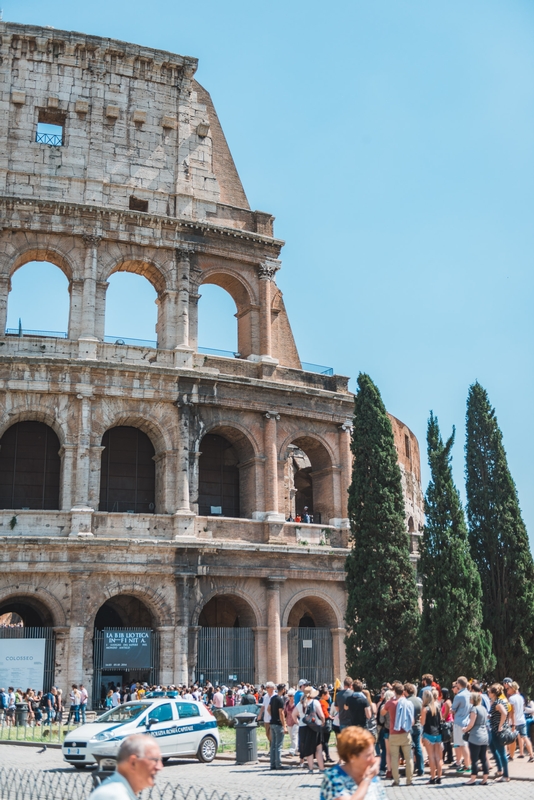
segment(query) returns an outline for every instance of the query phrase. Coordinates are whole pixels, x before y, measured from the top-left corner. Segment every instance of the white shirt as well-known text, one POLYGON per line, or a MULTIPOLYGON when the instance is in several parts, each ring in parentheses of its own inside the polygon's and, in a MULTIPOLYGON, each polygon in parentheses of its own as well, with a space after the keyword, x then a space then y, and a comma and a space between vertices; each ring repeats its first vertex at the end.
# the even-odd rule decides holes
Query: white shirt
POLYGON ((16 707, 15 706, 15 704, 16 700, 14 692, 10 692, 7 696, 8 696, 8 708, 16 707))
POLYGON ((269 711, 269 707, 272 697, 278 693, 274 691, 270 697, 268 693, 266 693, 262 700, 262 704, 264 708, 264 712, 263 719, 265 723, 271 723, 271 715, 269 711))
POLYGON ((90 794, 91 800, 138 800, 126 778, 117 772, 115 772, 90 794))
POLYGON ((84 686, 80 689, 81 703, 82 705, 87 704, 88 699, 88 695, 87 691, 84 686))
POLYGON ((526 724, 526 720, 524 710, 524 702, 523 698, 520 694, 516 692, 515 694, 511 695, 507 698, 509 703, 511 704, 514 710, 514 724, 517 726, 526 724))
POLYGON ((222 693, 223 692, 216 692, 213 696, 213 705, 217 708, 223 708, 224 702, 224 697, 222 693))
POLYGON ((116 690, 111 697, 112 707, 117 707, 120 703, 120 693, 116 690))

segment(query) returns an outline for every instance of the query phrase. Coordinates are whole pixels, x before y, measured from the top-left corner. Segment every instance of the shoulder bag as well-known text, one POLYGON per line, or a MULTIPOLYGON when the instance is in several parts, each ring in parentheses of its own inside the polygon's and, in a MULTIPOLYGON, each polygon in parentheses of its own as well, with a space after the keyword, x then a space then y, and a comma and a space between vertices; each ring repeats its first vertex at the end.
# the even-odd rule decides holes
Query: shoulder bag
POLYGON ((306 707, 304 716, 303 716, 302 720, 306 726, 313 730, 313 731, 318 732, 322 730, 322 724, 320 719, 316 711, 313 699, 306 707))

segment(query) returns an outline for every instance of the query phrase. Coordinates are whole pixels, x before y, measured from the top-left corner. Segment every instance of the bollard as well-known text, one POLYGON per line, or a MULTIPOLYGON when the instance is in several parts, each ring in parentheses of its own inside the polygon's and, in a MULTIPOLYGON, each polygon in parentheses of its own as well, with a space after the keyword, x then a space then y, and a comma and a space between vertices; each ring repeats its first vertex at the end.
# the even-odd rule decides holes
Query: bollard
POLYGON ((236 722, 235 728, 236 732, 236 764, 244 764, 257 763, 258 759, 257 752, 257 729, 256 714, 248 712, 244 712, 235 716, 236 722))

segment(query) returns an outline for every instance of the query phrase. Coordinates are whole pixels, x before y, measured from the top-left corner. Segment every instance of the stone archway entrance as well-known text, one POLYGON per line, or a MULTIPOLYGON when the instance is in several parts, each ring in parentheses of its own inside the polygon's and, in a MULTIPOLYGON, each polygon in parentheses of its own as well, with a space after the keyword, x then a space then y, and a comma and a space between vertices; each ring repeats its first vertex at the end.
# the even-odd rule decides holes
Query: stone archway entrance
POLYGON ((7 689, 9 685, 25 690, 29 688, 46 692, 54 685, 55 661, 55 640, 52 615, 45 605, 31 597, 21 596, 14 596, 0 603, 0 684, 7 689))
POLYGON ((254 638, 254 627, 256 623, 254 613, 248 603, 240 597, 232 595, 219 595, 212 598, 203 608, 199 618, 198 653, 196 673, 195 677, 202 682, 209 681, 214 685, 232 685, 242 682, 253 683, 255 679, 254 638))
POLYGON ((288 633, 288 655, 289 681, 290 685, 296 685, 299 679, 305 679, 317 687, 322 683, 334 683, 334 671, 332 629, 337 626, 332 611, 324 601, 315 597, 308 597, 298 601, 292 609, 289 615, 288 622, 290 629, 288 633))
POLYGON ((156 684, 159 677, 159 636, 150 610, 140 599, 132 595, 123 594, 114 596, 105 602, 100 608, 95 617, 93 644, 93 708, 102 707, 107 692, 117 686, 129 686, 136 682, 156 684))

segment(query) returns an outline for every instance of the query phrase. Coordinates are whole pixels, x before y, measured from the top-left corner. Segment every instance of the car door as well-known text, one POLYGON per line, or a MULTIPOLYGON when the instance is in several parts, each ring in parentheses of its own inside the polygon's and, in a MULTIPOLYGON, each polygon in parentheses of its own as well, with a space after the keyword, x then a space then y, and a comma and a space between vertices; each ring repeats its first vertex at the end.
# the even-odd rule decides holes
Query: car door
POLYGON ((175 704, 179 719, 178 724, 178 748, 177 753, 186 754, 196 754, 200 741, 203 737, 204 719, 197 704, 191 702, 181 701, 177 701, 175 704))
POLYGON ((177 728, 177 712, 173 708, 171 702, 166 702, 156 705, 150 709, 147 715, 146 722, 150 719, 155 720, 146 730, 153 736, 158 743, 163 757, 176 752, 177 728))

